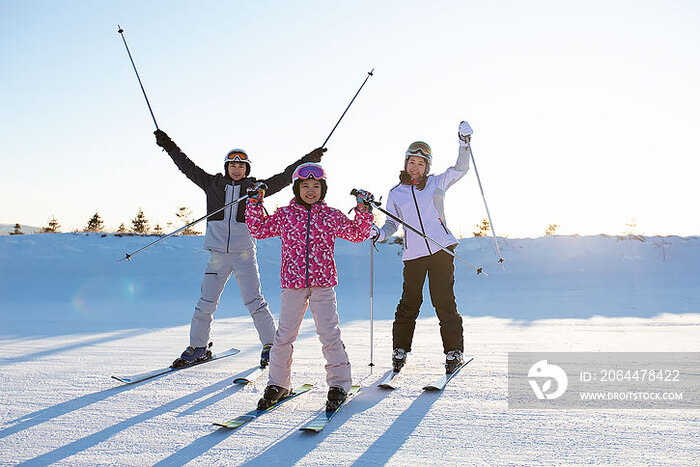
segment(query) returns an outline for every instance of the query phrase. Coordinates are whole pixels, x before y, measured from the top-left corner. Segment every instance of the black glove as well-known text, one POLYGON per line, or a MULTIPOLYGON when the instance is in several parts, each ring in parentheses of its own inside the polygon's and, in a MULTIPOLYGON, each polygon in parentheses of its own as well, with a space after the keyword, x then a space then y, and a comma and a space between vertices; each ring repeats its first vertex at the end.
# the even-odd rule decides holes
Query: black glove
POLYGON ((168 135, 162 130, 159 129, 153 132, 156 138, 156 142, 158 146, 159 146, 167 151, 169 151, 177 147, 168 135))
POLYGON ((307 154, 302 158, 302 162, 313 162, 318 163, 320 162, 323 155, 327 150, 327 148, 316 148, 308 154, 307 154))

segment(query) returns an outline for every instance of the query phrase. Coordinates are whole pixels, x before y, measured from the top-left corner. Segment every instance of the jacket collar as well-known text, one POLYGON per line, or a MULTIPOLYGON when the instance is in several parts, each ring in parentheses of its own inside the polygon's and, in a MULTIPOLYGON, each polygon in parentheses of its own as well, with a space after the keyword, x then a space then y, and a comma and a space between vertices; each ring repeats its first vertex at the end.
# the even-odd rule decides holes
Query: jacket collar
MULTIPOLYGON (((307 207, 299 203, 295 197, 290 200, 289 206, 303 211, 308 213, 307 207)), ((315 211, 321 209, 326 206, 324 199, 315 203, 311 207, 311 211, 315 211)))

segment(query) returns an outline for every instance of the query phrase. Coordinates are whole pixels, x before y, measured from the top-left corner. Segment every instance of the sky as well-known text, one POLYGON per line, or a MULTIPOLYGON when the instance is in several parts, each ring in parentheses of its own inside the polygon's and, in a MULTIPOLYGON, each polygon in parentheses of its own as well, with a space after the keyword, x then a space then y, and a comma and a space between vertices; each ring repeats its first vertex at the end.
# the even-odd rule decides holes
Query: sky
MULTIPOLYGON (((206 214, 205 194, 178 171, 168 156, 155 145, 154 125, 116 25, 121 25, 158 123, 197 165, 211 173, 222 172, 224 155, 233 147, 245 148, 253 162, 253 176, 266 178, 323 143, 371 68, 374 73, 330 139, 323 162, 329 177, 328 203, 347 212, 354 204, 351 188, 364 188, 383 198, 397 182, 406 147, 414 140, 426 141, 433 147, 433 173, 442 172, 456 161, 458 124, 466 119, 474 129, 472 148, 497 235, 512 237, 541 237, 549 224, 559 224, 558 234, 619 234, 633 229, 638 234, 700 235, 700 217, 692 214, 700 196, 698 147, 695 138, 700 122, 700 29, 700 4, 688 1, 498 2, 476 1, 417 1, 101 2, 0 1, 0 223, 45 226, 54 215, 64 230, 82 229, 97 211, 109 230, 132 221, 140 207, 153 225, 176 228, 176 209, 187 205, 195 218, 206 214)), ((473 169, 446 193, 447 222, 453 232, 469 237, 486 213, 473 169)), ((289 203, 293 193, 289 187, 267 200, 269 209, 289 203)))

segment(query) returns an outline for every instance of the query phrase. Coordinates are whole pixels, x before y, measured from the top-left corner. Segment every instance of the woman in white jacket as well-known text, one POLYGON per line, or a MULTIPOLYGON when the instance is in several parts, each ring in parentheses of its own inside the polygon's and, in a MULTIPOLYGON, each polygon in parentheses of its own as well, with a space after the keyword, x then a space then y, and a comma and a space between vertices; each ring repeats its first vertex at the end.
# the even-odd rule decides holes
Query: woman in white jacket
MULTIPOLYGON (((462 363, 464 349, 462 319, 457 310, 454 292, 454 258, 415 232, 405 229, 404 246, 403 293, 397 308, 393 325, 393 351, 392 360, 395 371, 399 371, 406 363, 406 355, 411 349, 416 320, 423 300, 422 292, 426 274, 428 278, 431 300, 439 320, 444 352, 446 356, 446 370, 449 374, 462 363)), ((432 158, 430 146, 419 140, 411 144, 405 154, 405 165, 400 174, 400 183, 390 190, 386 205, 387 210, 453 252, 459 242, 449 230, 444 215, 444 198, 446 190, 466 174, 469 167, 469 148, 467 143, 473 131, 465 121, 459 127, 459 153, 455 165, 438 175, 429 174, 432 158)), ((372 237, 380 242, 395 233, 401 225, 389 217, 381 228, 373 227, 372 237)))

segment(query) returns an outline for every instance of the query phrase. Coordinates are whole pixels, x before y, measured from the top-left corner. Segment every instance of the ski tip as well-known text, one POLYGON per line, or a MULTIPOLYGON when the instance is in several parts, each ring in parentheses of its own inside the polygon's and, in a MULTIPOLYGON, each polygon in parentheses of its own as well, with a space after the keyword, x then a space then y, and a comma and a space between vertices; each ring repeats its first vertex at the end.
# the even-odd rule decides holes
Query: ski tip
POLYGON ((441 390, 440 388, 430 385, 423 387, 423 390, 429 392, 436 392, 441 390))
POLYGON ((322 431, 322 429, 309 427, 302 427, 298 430, 307 433, 318 433, 322 431))
POLYGON ((120 382, 127 384, 131 384, 132 382, 132 380, 128 378, 124 378, 112 375, 111 378, 112 378, 120 382))
POLYGON ((225 423, 218 423, 216 422, 211 424, 214 426, 216 426, 222 429, 231 430, 232 430, 239 427, 237 426, 231 426, 225 423))

